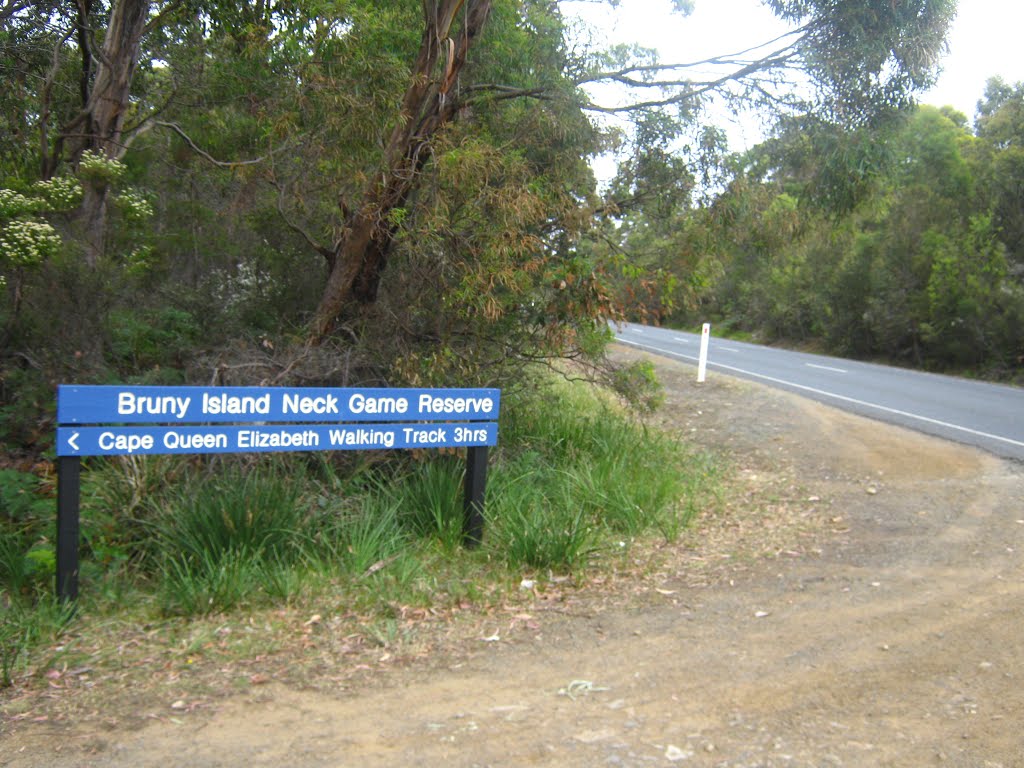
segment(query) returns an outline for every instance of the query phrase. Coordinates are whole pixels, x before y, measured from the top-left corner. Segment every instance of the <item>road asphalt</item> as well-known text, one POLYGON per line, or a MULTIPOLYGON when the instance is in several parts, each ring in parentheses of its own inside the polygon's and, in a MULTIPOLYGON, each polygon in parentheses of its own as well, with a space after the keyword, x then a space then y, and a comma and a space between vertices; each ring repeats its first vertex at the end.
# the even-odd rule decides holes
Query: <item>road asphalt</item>
MULTIPOLYGON (((708 376, 719 373, 763 382, 861 415, 962 443, 977 446, 998 456, 1024 461, 1024 389, 1015 387, 795 351, 718 338, 710 328, 707 364, 708 376)), ((614 327, 617 341, 666 357, 698 363, 702 335, 628 323, 614 327)))

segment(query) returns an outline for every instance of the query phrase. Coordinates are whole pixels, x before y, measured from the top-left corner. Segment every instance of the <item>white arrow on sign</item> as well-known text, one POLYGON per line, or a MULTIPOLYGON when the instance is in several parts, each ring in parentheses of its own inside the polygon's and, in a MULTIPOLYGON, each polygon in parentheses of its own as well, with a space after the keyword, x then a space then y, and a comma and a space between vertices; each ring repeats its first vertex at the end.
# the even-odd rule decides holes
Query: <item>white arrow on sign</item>
POLYGON ((75 442, 78 437, 80 433, 76 432, 67 438, 67 442, 71 449, 75 451, 79 451, 80 450, 79 446, 75 442))

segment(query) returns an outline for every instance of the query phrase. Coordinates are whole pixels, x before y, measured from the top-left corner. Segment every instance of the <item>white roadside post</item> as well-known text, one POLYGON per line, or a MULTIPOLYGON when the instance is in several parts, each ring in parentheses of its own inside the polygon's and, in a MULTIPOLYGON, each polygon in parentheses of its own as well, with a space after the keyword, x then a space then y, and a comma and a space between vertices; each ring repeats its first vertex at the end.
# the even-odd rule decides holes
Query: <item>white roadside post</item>
POLYGON ((698 383, 705 383, 708 351, 710 330, 710 323, 704 323, 702 327, 700 351, 699 355, 698 376, 698 383))

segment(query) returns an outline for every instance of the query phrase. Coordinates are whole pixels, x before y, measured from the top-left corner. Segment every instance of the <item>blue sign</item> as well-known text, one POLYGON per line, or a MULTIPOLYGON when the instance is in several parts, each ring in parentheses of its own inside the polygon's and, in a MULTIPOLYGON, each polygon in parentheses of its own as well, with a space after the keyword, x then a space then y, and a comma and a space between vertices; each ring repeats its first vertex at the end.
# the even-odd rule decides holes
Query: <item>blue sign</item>
POLYGON ((107 424, 181 424, 274 422, 297 423, 468 421, 494 421, 499 417, 500 389, 460 389, 221 387, 181 387, 109 385, 97 386, 60 385, 58 389, 57 422, 64 425, 107 424))
POLYGON ((296 425, 259 425, 63 427, 57 428, 57 456, 87 456, 309 451, 492 446, 497 443, 497 424, 492 422, 461 423, 296 425))

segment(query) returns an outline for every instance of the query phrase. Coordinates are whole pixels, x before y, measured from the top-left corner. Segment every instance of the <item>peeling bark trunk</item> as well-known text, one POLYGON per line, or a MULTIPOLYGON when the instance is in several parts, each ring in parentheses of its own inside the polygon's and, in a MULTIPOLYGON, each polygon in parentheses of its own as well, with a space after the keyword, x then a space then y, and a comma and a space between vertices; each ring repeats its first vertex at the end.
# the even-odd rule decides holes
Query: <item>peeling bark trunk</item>
MULTIPOLYGON (((129 103, 131 83, 138 62, 141 44, 151 4, 151 0, 122 0, 113 7, 94 82, 82 112, 62 133, 69 137, 78 135, 73 144, 72 162, 77 164, 83 152, 90 150, 97 151, 112 159, 120 158, 124 153, 122 134, 129 103)), ((104 254, 108 203, 108 184, 102 180, 90 180, 85 186, 79 217, 83 229, 87 263, 94 267, 104 254)))
POLYGON ((450 93, 466 61, 468 52, 483 29, 491 10, 491 0, 436 0, 424 4, 424 31, 409 85, 402 101, 401 113, 384 152, 383 171, 365 190, 358 211, 352 218, 344 236, 335 246, 333 264, 312 324, 311 340, 317 342, 326 337, 341 314, 355 303, 368 304, 376 300, 381 277, 396 231, 390 214, 405 204, 416 185, 419 172, 429 157, 429 143, 438 130, 453 119, 456 113, 456 100, 450 93), (466 18, 455 42, 449 37, 456 15, 464 10, 466 18), (447 57, 443 69, 438 69, 443 54, 447 57))

